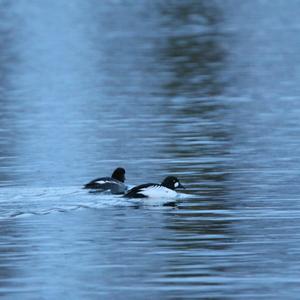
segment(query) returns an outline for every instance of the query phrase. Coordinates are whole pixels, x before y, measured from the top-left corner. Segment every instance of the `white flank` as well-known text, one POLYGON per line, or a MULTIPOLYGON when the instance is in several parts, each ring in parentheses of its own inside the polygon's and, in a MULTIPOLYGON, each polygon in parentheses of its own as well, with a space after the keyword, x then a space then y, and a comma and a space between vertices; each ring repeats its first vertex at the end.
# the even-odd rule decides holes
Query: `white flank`
POLYGON ((152 186, 145 188, 141 189, 139 193, 141 193, 145 195, 146 196, 153 198, 172 198, 176 197, 177 193, 174 191, 165 187, 161 186, 152 186))
POLYGON ((101 180, 99 181, 94 182, 100 184, 110 183, 110 181, 105 181, 101 180))

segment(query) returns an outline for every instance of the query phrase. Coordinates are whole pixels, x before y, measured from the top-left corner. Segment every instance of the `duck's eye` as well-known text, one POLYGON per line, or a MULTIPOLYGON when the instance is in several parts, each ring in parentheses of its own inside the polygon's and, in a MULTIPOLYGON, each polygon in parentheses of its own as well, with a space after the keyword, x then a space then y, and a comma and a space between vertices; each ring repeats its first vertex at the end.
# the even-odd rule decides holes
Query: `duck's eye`
POLYGON ((179 183, 177 181, 174 185, 174 187, 178 187, 179 185, 179 183))

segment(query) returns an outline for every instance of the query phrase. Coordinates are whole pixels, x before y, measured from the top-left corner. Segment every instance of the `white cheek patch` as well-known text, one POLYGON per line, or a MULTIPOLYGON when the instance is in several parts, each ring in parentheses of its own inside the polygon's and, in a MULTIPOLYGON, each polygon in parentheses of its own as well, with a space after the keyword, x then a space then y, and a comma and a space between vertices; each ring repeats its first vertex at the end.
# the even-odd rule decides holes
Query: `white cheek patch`
POLYGON ((180 185, 179 184, 177 181, 174 185, 175 189, 176 188, 180 185))

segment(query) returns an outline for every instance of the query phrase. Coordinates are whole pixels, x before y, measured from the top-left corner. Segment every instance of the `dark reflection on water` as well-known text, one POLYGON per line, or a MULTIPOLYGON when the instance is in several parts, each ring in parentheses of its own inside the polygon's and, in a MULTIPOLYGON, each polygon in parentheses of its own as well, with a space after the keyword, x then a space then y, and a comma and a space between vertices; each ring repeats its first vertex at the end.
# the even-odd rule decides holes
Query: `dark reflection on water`
POLYGON ((226 67, 226 51, 223 44, 225 36, 221 26, 223 19, 222 10, 210 1, 188 1, 183 3, 179 2, 161 6, 164 27, 169 34, 164 40, 161 52, 161 60, 168 71, 168 75, 164 82, 163 88, 167 96, 164 104, 169 108, 163 125, 167 132, 167 142, 165 148, 166 156, 177 157, 176 162, 168 165, 169 173, 188 174, 189 188, 193 193, 199 193, 200 187, 202 195, 205 188, 211 197, 225 192, 226 166, 225 162, 230 150, 230 128, 228 124, 226 101, 220 96, 227 86, 222 75, 226 67))
POLYGON ((166 142, 163 150, 166 156, 175 160, 166 162, 166 168, 169 173, 178 175, 185 178, 188 189, 191 193, 204 195, 210 199, 207 203, 204 198, 191 201, 188 209, 177 213, 170 219, 166 229, 174 233, 163 238, 160 246, 171 251, 185 252, 192 254, 190 258, 175 254, 170 257, 168 265, 154 281, 171 286, 175 286, 184 281, 187 286, 217 286, 221 285, 214 277, 216 272, 221 274, 227 270, 201 254, 204 250, 217 251, 229 250, 232 239, 232 224, 226 218, 231 205, 225 201, 216 202, 212 200, 226 197, 226 157, 229 153, 230 141, 230 135, 228 126, 226 122, 226 104, 223 99, 213 99, 208 97, 221 95, 225 88, 225 82, 222 82, 222 72, 226 66, 226 52, 222 44, 222 33, 218 27, 222 19, 221 11, 208 1, 188 2, 162 6, 161 12, 164 18, 164 28, 170 34, 163 40, 160 55, 162 63, 168 71, 163 86, 163 90, 166 97, 163 105, 167 107, 163 127, 165 131, 166 142), (226 214, 217 211, 227 212, 226 214))
POLYGON ((191 97, 212 96, 219 95, 224 89, 224 84, 221 73, 226 63, 226 53, 222 43, 222 11, 214 4, 210 1, 189 1, 172 3, 172 6, 167 1, 161 5, 162 23, 168 35, 164 41, 164 48, 162 54, 162 60, 167 62, 167 68, 170 73, 170 77, 165 86, 169 96, 187 95, 191 97))
POLYGON ((251 299, 261 297, 297 298, 299 294, 299 177, 298 173, 299 151, 298 133, 299 121, 299 85, 298 54, 300 49, 297 1, 247 2, 237 5, 235 1, 80 1, 39 1, 0 2, 0 21, 0 294, 3 298, 42 299, 188 299, 251 299), (91 195, 80 189, 83 183, 97 176, 109 174, 117 166, 125 166, 130 185, 147 181, 160 182, 167 174, 177 175, 187 188, 188 197, 182 197, 175 208, 143 206, 108 196, 91 195))

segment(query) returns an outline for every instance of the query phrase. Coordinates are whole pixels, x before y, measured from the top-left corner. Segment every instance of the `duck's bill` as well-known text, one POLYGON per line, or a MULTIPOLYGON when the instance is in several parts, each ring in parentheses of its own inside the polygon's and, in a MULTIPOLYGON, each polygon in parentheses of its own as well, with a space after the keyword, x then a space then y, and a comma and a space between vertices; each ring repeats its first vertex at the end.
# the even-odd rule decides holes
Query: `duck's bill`
POLYGON ((185 189, 185 188, 180 182, 177 188, 185 189))

